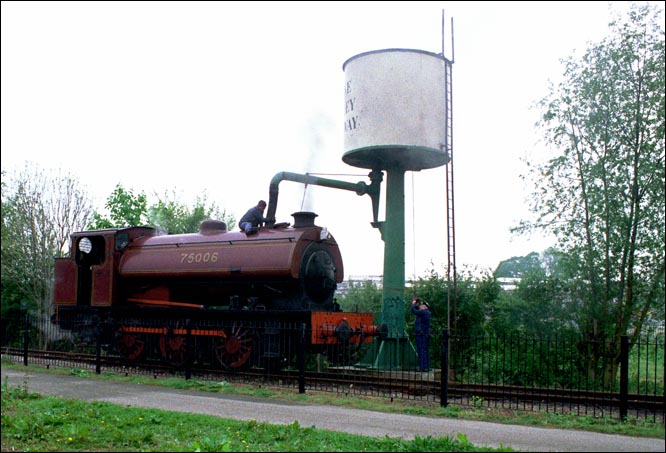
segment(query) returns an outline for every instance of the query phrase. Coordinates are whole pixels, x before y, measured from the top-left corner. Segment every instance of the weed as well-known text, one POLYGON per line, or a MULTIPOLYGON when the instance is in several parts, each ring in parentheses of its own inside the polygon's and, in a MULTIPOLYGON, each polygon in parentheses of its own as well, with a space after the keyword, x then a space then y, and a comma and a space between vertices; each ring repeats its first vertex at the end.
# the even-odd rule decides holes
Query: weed
POLYGON ((485 399, 476 395, 472 395, 471 399, 472 405, 475 408, 480 408, 484 405, 485 399))

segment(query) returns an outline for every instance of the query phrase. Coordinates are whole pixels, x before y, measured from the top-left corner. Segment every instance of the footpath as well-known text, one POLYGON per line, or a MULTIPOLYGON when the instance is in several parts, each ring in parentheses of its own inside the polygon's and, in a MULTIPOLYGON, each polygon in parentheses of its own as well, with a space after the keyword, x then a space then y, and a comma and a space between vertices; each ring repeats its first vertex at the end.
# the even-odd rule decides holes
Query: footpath
POLYGON ((666 452, 666 443, 664 439, 644 438, 594 433, 574 430, 540 428, 494 423, 398 414, 390 414, 332 406, 269 401, 258 398, 185 390, 170 389, 160 386, 122 383, 28 371, 2 369, 2 385, 25 388, 43 395, 90 401, 104 401, 126 406, 162 409, 170 411, 203 414, 239 420, 253 420, 275 424, 291 424, 297 421, 300 426, 362 435, 410 439, 416 436, 455 437, 461 432, 475 445, 497 448, 501 445, 523 451, 580 452, 666 452))

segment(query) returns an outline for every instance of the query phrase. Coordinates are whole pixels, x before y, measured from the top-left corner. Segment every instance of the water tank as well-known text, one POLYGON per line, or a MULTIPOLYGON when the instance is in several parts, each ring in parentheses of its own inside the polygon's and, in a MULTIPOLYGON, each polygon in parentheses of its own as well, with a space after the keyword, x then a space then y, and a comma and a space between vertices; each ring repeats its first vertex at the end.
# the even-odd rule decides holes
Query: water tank
POLYGON ((353 166, 371 169, 386 169, 398 167, 415 171, 441 166, 449 162, 449 157, 445 149, 446 112, 445 97, 445 63, 442 56, 431 52, 411 49, 386 49, 362 53, 348 59, 343 65, 345 77, 344 95, 345 99, 344 148, 343 162, 353 166))

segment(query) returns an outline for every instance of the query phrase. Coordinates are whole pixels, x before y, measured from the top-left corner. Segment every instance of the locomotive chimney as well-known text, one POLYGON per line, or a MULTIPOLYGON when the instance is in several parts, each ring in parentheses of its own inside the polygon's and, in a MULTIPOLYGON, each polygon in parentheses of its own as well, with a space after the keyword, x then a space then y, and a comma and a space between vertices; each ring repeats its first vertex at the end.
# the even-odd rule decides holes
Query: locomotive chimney
POLYGON ((319 216, 313 212, 302 211, 300 212, 296 212, 291 215, 294 217, 294 228, 298 228, 315 226, 314 222, 314 218, 319 216))

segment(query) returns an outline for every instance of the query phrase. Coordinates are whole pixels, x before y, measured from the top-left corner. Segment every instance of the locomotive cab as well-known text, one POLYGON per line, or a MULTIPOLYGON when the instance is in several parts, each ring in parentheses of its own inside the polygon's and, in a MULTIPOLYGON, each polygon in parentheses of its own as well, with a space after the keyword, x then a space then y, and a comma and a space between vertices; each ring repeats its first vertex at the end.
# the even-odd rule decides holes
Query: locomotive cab
POLYGON ((55 259, 54 303, 56 307, 65 306, 88 307, 95 306, 112 306, 118 298, 115 274, 116 262, 122 251, 130 242, 142 236, 159 234, 155 229, 147 227, 135 227, 124 229, 109 229, 72 233, 71 239, 70 257, 55 259))

